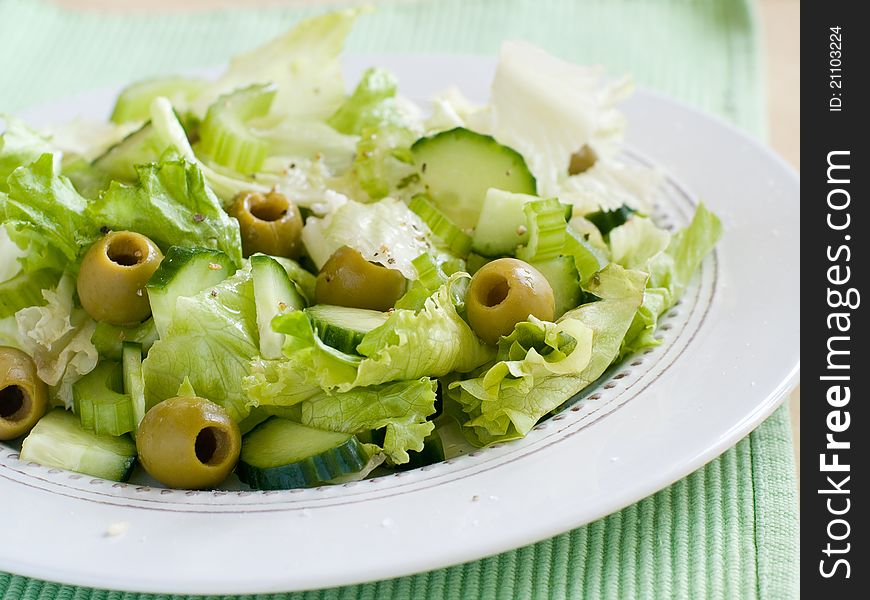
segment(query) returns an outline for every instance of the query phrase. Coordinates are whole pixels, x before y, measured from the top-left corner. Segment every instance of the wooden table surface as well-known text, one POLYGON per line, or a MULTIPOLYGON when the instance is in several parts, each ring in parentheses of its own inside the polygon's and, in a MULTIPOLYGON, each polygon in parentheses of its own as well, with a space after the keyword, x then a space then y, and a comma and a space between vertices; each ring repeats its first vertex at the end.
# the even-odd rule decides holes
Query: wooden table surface
MULTIPOLYGON (((767 87, 767 105, 770 145, 799 172, 800 166, 800 49, 799 44, 800 0, 756 0, 756 6, 761 19, 761 34, 765 60, 765 76, 767 87)), ((184 10, 198 10, 240 4, 239 0, 53 0, 58 4, 78 9, 118 12, 138 12, 184 10)), ((800 465, 799 459, 800 437, 800 386, 789 397, 791 411, 796 463, 799 483, 800 465)), ((339 4, 334 0, 251 0, 248 4, 273 5, 339 4)))

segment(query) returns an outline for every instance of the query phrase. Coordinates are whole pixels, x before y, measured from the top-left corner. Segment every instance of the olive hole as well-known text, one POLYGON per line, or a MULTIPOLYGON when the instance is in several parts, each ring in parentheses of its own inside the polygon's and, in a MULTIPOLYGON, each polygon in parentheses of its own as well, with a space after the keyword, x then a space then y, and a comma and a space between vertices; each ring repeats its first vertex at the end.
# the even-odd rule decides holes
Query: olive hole
POLYGON ((11 421, 16 421, 22 419, 27 415, 29 406, 29 399, 25 391, 20 387, 16 385, 11 385, 0 390, 0 418, 11 421))
POLYGON ((141 263, 149 253, 147 246, 136 239, 129 236, 118 236, 110 240, 106 250, 107 256, 111 261, 121 266, 134 266, 141 263))
POLYGON ((488 290, 484 304, 488 307, 493 307, 498 305, 507 298, 510 288, 508 283, 505 279, 501 279, 488 290))
POLYGON ((271 222, 280 220, 286 215, 289 208, 289 205, 285 199, 270 196, 263 199, 265 201, 253 203, 250 209, 251 214, 256 218, 262 221, 271 222))
POLYGON ((214 427, 206 427, 199 432, 195 441, 195 452, 198 460, 202 463, 208 465, 220 465, 226 457, 229 444, 229 439, 227 434, 224 430, 214 427))

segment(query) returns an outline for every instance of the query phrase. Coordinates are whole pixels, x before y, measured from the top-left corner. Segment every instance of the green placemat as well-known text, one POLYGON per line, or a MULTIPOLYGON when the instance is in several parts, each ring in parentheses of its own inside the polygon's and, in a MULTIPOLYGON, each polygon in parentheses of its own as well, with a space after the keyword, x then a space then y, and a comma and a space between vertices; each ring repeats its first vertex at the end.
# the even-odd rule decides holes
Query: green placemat
MULTIPOLYGON (((370 584, 271 598, 434 598, 723 598, 793 598, 798 596, 798 522, 793 458, 787 409, 783 408, 734 448, 680 482, 605 519, 538 544, 476 562, 429 573, 370 584)), ((503 38, 525 38, 571 61, 604 64, 612 73, 632 72, 636 80, 720 115, 758 135, 763 135, 762 93, 754 16, 748 0, 407 0, 382 3, 378 11, 360 20, 348 44, 350 52, 443 53, 495 53, 503 38)), ((213 65, 288 28, 296 19, 324 8, 249 9, 178 15, 104 15, 66 11, 40 1, 0 0, 0 112, 8 112, 73 93, 151 75, 213 65)), ((152 596, 71 587, 0 573, 0 596, 5 600, 156 598, 152 596)))

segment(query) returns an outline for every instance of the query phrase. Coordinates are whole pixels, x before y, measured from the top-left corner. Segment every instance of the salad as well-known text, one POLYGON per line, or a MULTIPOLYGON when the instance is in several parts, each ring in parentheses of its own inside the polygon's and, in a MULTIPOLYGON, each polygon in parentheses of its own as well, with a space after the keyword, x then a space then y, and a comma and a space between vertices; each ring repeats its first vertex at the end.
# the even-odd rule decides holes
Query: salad
POLYGON ((108 123, 74 122, 45 133, 8 116, 0 147, 0 440, 21 443, 21 459, 119 481, 125 481, 138 461, 153 478, 172 488, 202 489, 225 485, 232 473, 254 489, 282 489, 342 482, 437 462, 476 447, 521 438, 628 355, 658 343, 654 335, 659 317, 674 305, 721 234, 720 221, 701 204, 687 228, 672 234, 647 217, 661 177, 655 170, 626 164, 619 158, 625 121, 615 105, 631 91, 629 80, 604 81, 600 70, 571 65, 523 42, 503 44, 487 105, 475 105, 453 88, 437 96, 426 109, 399 95, 393 74, 371 67, 347 95, 339 60, 344 40, 361 11, 344 10, 309 19, 262 47, 235 58, 217 80, 171 77, 138 82, 121 91, 108 123))

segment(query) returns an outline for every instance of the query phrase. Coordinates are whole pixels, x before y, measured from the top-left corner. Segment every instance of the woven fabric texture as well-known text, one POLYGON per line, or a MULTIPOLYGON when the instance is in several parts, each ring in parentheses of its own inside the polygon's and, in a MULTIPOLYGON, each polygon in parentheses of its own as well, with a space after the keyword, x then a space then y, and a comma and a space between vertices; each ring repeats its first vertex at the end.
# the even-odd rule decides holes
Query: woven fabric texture
MULTIPOLYGON (((798 523, 794 467, 787 409, 783 407, 742 442, 703 468, 661 492, 604 519, 540 543, 483 560, 433 572, 369 584, 296 594, 262 596, 277 599, 449 599, 544 598, 628 599, 641 598, 782 599, 798 597, 798 523)), ((749 0, 394 0, 380 3, 378 10, 360 20, 348 43, 348 52, 494 54, 503 38, 524 38, 572 61, 603 64, 613 73, 632 72, 636 81, 717 114, 759 136, 764 136, 763 101, 755 19, 749 0)), ((0 0, 0 114, 97 87, 122 84, 133 79, 220 64, 234 53, 256 45, 325 7, 248 8, 199 13, 147 14, 103 14, 67 11, 43 1, 0 0)), ((71 587, 0 573, 1 600, 117 600, 173 598, 71 587)))

